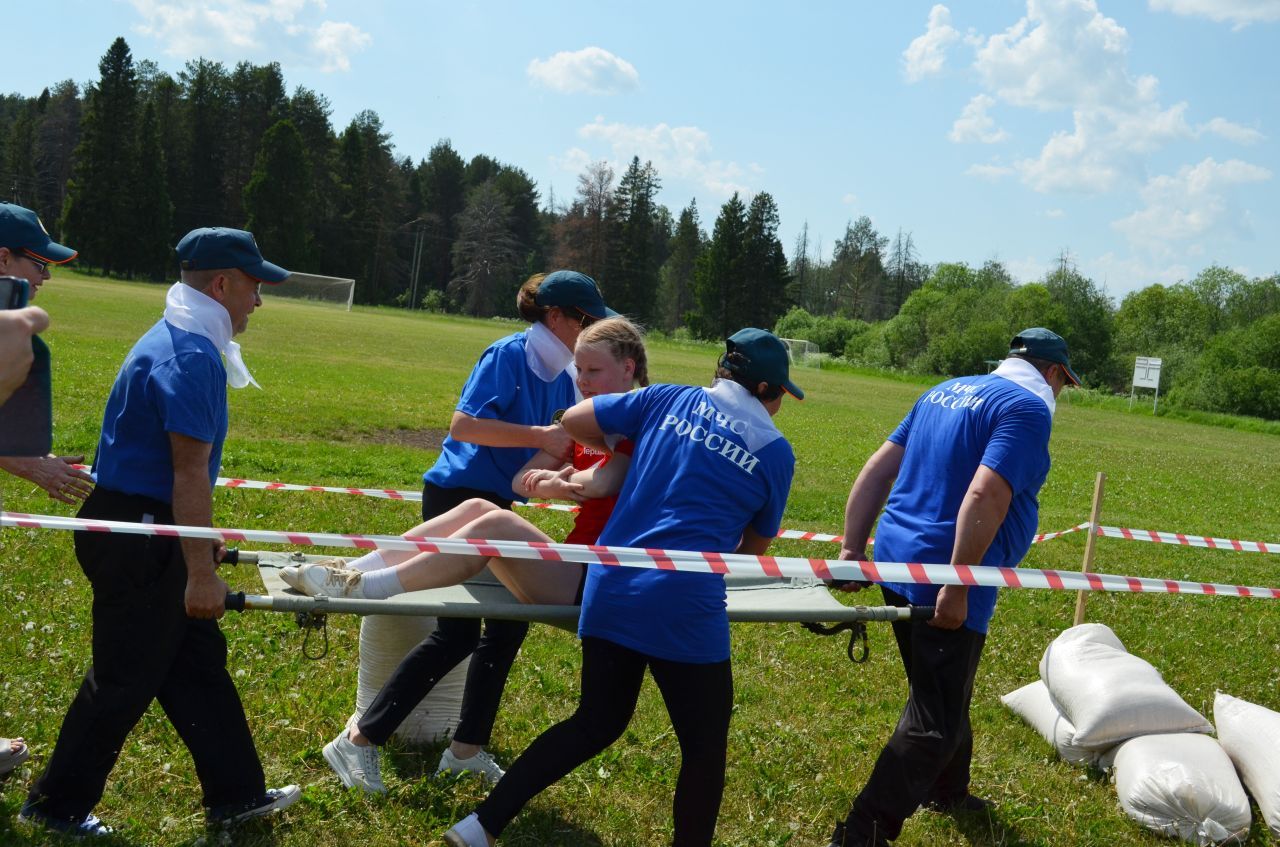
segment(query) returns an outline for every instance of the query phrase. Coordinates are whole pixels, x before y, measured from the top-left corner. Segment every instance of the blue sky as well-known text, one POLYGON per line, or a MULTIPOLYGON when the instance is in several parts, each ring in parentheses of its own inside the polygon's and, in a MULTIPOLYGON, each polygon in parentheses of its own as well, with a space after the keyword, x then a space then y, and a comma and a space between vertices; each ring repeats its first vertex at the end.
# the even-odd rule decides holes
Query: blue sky
POLYGON ((1279 272, 1280 93, 1280 0, 986 0, 939 4, 859 1, 776 4, 741 2, 404 2, 400 0, 47 0, 40 8, 57 21, 58 38, 46 44, 40 62, 7 62, 0 88, 32 96, 58 79, 94 80, 100 56, 118 34, 126 37, 135 55, 175 73, 191 58, 281 63, 290 87, 303 84, 329 96, 338 129, 363 108, 378 111, 400 154, 422 159, 439 138, 449 138, 465 158, 482 152, 526 169, 546 196, 566 201, 586 163, 606 159, 620 171, 634 154, 654 162, 663 183, 661 199, 675 213, 696 196, 705 230, 731 192, 771 192, 781 211, 783 241, 789 255, 803 223, 827 255, 848 221, 867 214, 883 234, 910 231, 924 262, 1002 260, 1021 281, 1039 278, 1064 249, 1116 298, 1148 284, 1183 281, 1215 262, 1254 276, 1279 272))

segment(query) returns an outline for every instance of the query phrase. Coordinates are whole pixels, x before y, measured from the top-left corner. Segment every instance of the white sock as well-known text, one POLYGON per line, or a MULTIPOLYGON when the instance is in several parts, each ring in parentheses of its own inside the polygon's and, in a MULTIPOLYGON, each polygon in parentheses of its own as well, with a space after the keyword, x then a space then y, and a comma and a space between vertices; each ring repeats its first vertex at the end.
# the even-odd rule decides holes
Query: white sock
POLYGON ((344 566, 348 569, 363 571, 371 571, 389 567, 380 550, 375 550, 350 561, 344 566))
POLYGON ((472 813, 468 817, 457 823, 452 827, 452 831, 461 837, 471 847, 488 847, 487 835, 476 814, 472 813))
POLYGON ((400 581, 395 568, 384 568, 378 570, 368 571, 363 574, 362 585, 364 596, 369 599, 385 599, 404 592, 404 588, 400 581))

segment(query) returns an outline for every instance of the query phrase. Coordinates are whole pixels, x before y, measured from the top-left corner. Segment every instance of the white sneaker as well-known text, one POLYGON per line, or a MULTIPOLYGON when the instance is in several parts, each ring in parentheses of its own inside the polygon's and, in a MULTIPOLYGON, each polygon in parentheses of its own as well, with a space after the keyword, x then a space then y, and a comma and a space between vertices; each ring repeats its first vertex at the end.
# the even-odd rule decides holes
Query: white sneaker
POLYGON ((323 756, 346 788, 358 788, 364 792, 374 794, 382 794, 387 791, 380 774, 380 761, 378 749, 375 745, 359 746, 351 741, 348 735, 348 730, 345 726, 340 734, 323 748, 323 756))
POLYGON ((301 592, 302 590, 299 578, 300 567, 295 565, 291 565, 280 568, 279 574, 280 578, 286 585, 295 590, 301 592))
POLYGON ((496 763, 491 754, 486 751, 482 750, 472 757, 459 759, 447 747, 441 757, 436 774, 447 773, 453 774, 472 773, 477 775, 489 785, 495 784, 505 775, 505 771, 496 763))
POLYGON ((474 813, 456 824, 443 834, 443 840, 448 847, 488 847, 489 843, 486 833, 479 821, 477 815, 474 813))
POLYGON ((320 564, 308 564, 298 566, 296 589, 309 596, 322 596, 352 599, 366 599, 363 590, 363 572, 320 564))
MULTIPOLYGON (((302 568, 306 566, 305 562, 303 565, 290 565, 282 567, 279 572, 280 579, 296 591, 306 593, 300 577, 302 568)), ((346 560, 338 557, 331 557, 312 564, 330 567, 337 569, 345 569, 346 560)))

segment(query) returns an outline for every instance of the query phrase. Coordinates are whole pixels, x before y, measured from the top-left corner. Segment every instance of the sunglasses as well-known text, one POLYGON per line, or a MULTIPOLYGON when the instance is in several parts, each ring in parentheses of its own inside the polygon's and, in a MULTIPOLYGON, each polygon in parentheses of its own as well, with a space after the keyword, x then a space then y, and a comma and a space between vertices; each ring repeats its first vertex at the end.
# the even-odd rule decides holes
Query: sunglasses
POLYGON ((36 267, 38 271, 43 274, 50 263, 49 262, 38 258, 22 250, 11 251, 13 255, 25 259, 36 267))

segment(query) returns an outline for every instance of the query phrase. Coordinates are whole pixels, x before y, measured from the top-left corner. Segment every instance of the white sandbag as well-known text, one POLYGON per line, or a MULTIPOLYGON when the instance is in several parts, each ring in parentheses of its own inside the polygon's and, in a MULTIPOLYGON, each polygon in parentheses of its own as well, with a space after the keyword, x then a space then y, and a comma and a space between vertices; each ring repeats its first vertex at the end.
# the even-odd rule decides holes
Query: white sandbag
POLYGON ((1047 647, 1040 664, 1040 674, 1056 707, 1075 727, 1073 746, 1095 750, 1104 750, 1127 739, 1143 735, 1184 732, 1209 733, 1214 730, 1206 719, 1183 701, 1163 680, 1159 672, 1146 661, 1127 652, 1111 630, 1102 624, 1084 624, 1064 631, 1047 647))
POLYGON ((1054 747, 1062 759, 1071 763, 1086 766, 1096 766, 1103 751, 1079 747, 1074 743, 1075 727, 1061 714, 1053 703, 1046 686, 1041 680, 1037 680, 1001 697, 1001 701, 1012 711, 1020 717, 1054 747))
MULTIPOLYGON (((436 629, 436 618, 386 615, 371 615, 362 618, 360 630, 360 649, 355 717, 362 716, 406 654, 436 629)), ((443 677, 404 720, 394 735, 401 741, 413 745, 427 745, 450 735, 457 725, 469 662, 469 657, 443 677)))
POLYGON ((1117 748, 1114 759, 1116 788, 1122 807, 1133 820, 1159 833, 1205 847, 1246 838, 1252 822, 1252 815, 1248 800, 1230 759, 1219 743, 1211 737, 1196 734, 1145 735, 1126 741, 1117 748))
POLYGON ((1264 707, 1218 692, 1214 704, 1214 716, 1220 742, 1239 772, 1244 784, 1257 803, 1267 825, 1274 835, 1280 836, 1280 713, 1264 707))

